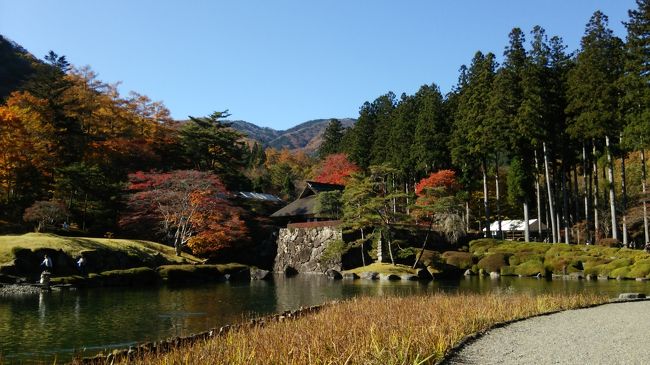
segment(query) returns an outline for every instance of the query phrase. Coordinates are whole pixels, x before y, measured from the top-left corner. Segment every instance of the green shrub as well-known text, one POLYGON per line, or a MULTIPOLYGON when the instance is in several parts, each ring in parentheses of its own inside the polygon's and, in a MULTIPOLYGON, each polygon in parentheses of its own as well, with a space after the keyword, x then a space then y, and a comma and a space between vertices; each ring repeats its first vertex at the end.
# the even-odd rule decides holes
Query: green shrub
POLYGON ((75 286, 82 286, 85 284, 86 278, 76 275, 71 276, 57 277, 51 279, 50 282, 52 285, 69 284, 75 286))
POLYGON ((11 251, 12 256, 15 257, 21 253, 21 251, 31 251, 31 250, 18 246, 16 246, 12 248, 11 251))
POLYGON ((589 274, 593 275, 597 275, 596 276, 600 274, 598 266, 600 266, 608 263, 610 260, 598 257, 594 258, 592 258, 588 259, 583 262, 583 270, 585 275, 589 274))
POLYGON ((650 274, 650 263, 642 262, 638 262, 631 266, 628 274, 630 278, 641 278, 645 277, 650 274))
POLYGON ((481 256, 485 254, 489 249, 498 245, 504 241, 493 239, 484 238, 486 239, 480 239, 474 240, 469 243, 469 252, 477 256, 481 256))
POLYGON ((501 276, 515 276, 515 267, 511 266, 503 266, 500 271, 501 276))
POLYGON ((527 261, 539 261, 541 264, 543 261, 543 256, 534 252, 525 251, 521 252, 517 252, 513 254, 513 255, 509 257, 509 262, 510 266, 516 266, 527 261))
POLYGON ((342 255, 348 251, 350 247, 342 240, 337 239, 332 241, 328 244, 319 258, 318 261, 322 263, 325 263, 336 260, 340 260, 342 255))
POLYGON ((508 255, 503 253, 493 253, 487 255, 482 259, 477 264, 479 268, 484 270, 489 273, 494 272, 500 272, 501 268, 508 265, 508 255))
MULTIPOLYGON (((218 281, 222 279, 224 273, 220 267, 224 265, 166 265, 158 268, 157 271, 160 278, 169 283, 200 281, 218 281)), ((240 269, 246 266, 241 265, 236 267, 240 269)), ((237 268, 233 267, 227 269, 234 270, 237 268)))
POLYGON ((610 277, 614 278, 621 277, 625 278, 629 277, 630 272, 630 268, 629 266, 626 266, 622 267, 612 270, 610 274, 610 277))
POLYGON ((102 272, 102 273, 91 278, 94 275, 89 275, 89 279, 94 280, 96 285, 107 286, 136 286, 157 284, 159 277, 155 270, 147 267, 140 267, 136 268, 121 270, 114 270, 102 272))
POLYGON ((535 276, 538 274, 546 275, 546 270, 543 263, 538 260, 531 260, 523 263, 519 265, 515 268, 515 274, 523 276, 535 276))
POLYGON ((470 268, 474 262, 474 258, 472 254, 468 252, 447 251, 442 254, 442 258, 444 259, 446 264, 459 268, 464 270, 470 268))
POLYGON ((612 277, 617 277, 613 275, 613 271, 620 268, 629 266, 633 263, 630 259, 626 258, 622 258, 620 259, 616 259, 604 264, 593 267, 592 270, 596 270, 597 274, 598 275, 612 277))

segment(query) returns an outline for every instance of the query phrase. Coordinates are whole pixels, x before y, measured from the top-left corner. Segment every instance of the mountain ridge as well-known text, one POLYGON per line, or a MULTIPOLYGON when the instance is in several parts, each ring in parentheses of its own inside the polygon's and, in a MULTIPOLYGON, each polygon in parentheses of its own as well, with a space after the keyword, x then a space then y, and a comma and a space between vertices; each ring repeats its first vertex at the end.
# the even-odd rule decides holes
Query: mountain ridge
POLYGON ((270 147, 278 149, 287 148, 291 150, 303 150, 309 153, 315 152, 322 142, 322 137, 325 130, 331 119, 338 119, 342 124, 344 128, 350 128, 357 120, 353 118, 329 118, 325 119, 315 119, 304 122, 285 130, 278 130, 268 127, 261 127, 253 123, 241 120, 228 120, 227 123, 231 123, 232 128, 245 134, 250 139, 259 142, 266 147, 270 147))

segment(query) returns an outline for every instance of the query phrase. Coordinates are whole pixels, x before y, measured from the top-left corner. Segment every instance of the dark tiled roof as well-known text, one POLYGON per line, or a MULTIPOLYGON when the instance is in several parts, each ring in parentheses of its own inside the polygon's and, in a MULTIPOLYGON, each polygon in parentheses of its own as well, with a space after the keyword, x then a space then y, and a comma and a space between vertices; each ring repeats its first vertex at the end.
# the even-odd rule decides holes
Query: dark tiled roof
POLYGON ((317 201, 316 195, 311 195, 304 198, 299 199, 289 204, 288 205, 272 214, 271 217, 275 217, 277 218, 281 217, 302 216, 307 216, 315 214, 315 209, 317 201))
POLYGON ((322 192, 335 191, 339 190, 340 191, 344 189, 343 185, 334 184, 322 183, 311 181, 307 181, 304 189, 298 198, 304 198, 311 195, 320 193, 322 192))

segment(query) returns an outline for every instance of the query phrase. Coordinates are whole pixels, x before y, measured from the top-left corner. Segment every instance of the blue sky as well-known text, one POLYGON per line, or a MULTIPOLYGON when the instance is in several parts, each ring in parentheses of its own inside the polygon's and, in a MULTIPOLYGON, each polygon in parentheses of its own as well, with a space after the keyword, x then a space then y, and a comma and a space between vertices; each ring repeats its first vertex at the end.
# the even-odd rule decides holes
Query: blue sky
POLYGON ((623 39, 626 32, 621 22, 627 19, 627 10, 636 6, 634 0, 546 0, 542 1, 500 0, 483 1, 475 0, 434 1, 338 0, 321 1, 291 0, 226 1, 80 0, 0 0, 0 33, 20 44, 41 59, 51 48, 77 66, 90 65, 105 82, 122 81, 122 93, 133 90, 165 103, 176 119, 206 115, 214 111, 228 109, 234 118, 282 130, 309 119, 356 117, 361 104, 388 91, 413 93, 423 84, 435 83, 446 93, 456 83, 459 65, 469 63, 476 50, 491 51, 501 57, 510 30, 517 25, 527 33, 538 23, 550 34, 562 36, 571 51, 577 49, 586 23, 593 12, 600 8, 610 19, 610 27, 623 39))

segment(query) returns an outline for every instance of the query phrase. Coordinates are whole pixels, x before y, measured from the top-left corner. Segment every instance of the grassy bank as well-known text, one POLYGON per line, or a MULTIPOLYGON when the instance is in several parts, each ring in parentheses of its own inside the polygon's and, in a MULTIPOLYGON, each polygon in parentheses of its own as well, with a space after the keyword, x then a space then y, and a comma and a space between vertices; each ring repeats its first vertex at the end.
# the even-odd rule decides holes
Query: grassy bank
POLYGON ((29 233, 24 235, 0 236, 0 276, 36 278, 42 270, 40 265, 45 253, 53 260, 53 276, 72 276, 80 273, 76 265, 78 257, 83 256, 86 261, 86 271, 92 273, 99 273, 114 270, 126 270, 141 267, 155 268, 164 265, 193 264, 203 262, 198 258, 186 253, 177 257, 172 247, 148 241, 136 240, 78 237, 67 237, 50 234, 29 233))
POLYGON ((373 263, 366 266, 359 267, 354 269, 344 271, 344 273, 350 273, 359 274, 365 272, 376 272, 380 274, 393 274, 397 275, 410 274, 417 274, 417 271, 408 266, 399 264, 394 265, 387 263, 373 263))
POLYGON ((134 256, 143 260, 152 259, 155 255, 160 255, 170 262, 183 262, 184 260, 192 262, 199 262, 199 259, 184 252, 181 257, 176 256, 173 247, 168 246, 149 241, 137 240, 118 239, 75 237, 65 237, 52 234, 38 233, 30 233, 21 235, 10 235, 0 236, 0 264, 7 263, 15 259, 14 251, 21 248, 33 251, 44 249, 60 250, 72 257, 76 257, 83 253, 94 250, 120 252, 130 256, 134 256))
POLYGON ((157 268, 141 267, 119 270, 113 270, 96 273, 91 273, 86 276, 75 275, 56 277, 51 280, 51 285, 68 284, 79 287, 129 286, 145 286, 165 283, 170 284, 181 284, 225 281, 228 274, 228 280, 251 280, 248 266, 235 263, 229 264, 205 265, 165 265, 157 268))
POLYGON ((450 265, 463 269, 469 269, 475 273, 484 272, 497 272, 503 275, 515 275, 526 276, 575 273, 612 278, 650 278, 650 254, 640 250, 613 247, 539 243, 530 243, 481 239, 470 242, 469 252, 446 252, 441 255, 441 260, 450 265))
POLYGON ((151 364, 314 364, 390 364, 433 363, 441 359, 449 350, 466 336, 484 330, 497 323, 558 310, 576 308, 604 302, 607 298, 591 295, 543 295, 539 296, 491 294, 436 294, 429 296, 360 298, 327 307, 315 314, 289 321, 269 323, 265 326, 231 331, 224 335, 164 354, 151 354, 122 363, 151 364))

